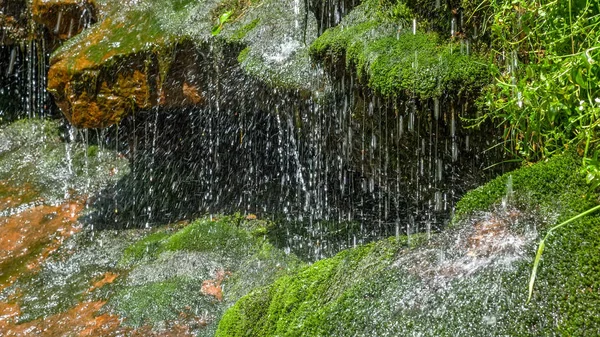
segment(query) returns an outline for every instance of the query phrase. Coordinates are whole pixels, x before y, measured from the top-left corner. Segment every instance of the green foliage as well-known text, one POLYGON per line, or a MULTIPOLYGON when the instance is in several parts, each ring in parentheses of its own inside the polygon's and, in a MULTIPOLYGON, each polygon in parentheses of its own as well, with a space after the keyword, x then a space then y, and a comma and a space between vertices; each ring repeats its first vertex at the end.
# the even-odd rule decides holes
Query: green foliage
POLYGON ((224 24, 229 21, 233 13, 233 10, 230 10, 223 13, 219 16, 219 21, 217 25, 213 26, 211 33, 214 36, 220 34, 224 24))
POLYGON ((600 55, 600 7, 596 1, 584 0, 551 1, 545 0, 519 0, 511 2, 488 0, 486 8, 492 8, 493 22, 491 28, 493 43, 492 68, 496 78, 496 82, 488 87, 479 104, 485 112, 475 124, 487 119, 492 119, 504 127, 504 137, 511 142, 507 149, 525 160, 534 161, 546 158, 555 153, 559 153, 570 147, 581 147, 591 138, 591 149, 595 152, 598 142, 598 118, 600 114, 600 87, 594 84, 600 80, 600 66, 598 62, 600 55))
MULTIPOLYGON (((244 15, 250 6, 259 2, 261 0, 223 0, 215 7, 211 11, 211 17, 218 19, 218 23, 212 27, 212 31, 211 32, 212 36, 216 36, 220 34, 223 27, 225 23, 236 21, 240 20, 244 15)), ((257 23, 252 23, 248 26, 255 25, 247 30, 252 30, 257 23)), ((242 28, 245 29, 246 27, 242 28)))

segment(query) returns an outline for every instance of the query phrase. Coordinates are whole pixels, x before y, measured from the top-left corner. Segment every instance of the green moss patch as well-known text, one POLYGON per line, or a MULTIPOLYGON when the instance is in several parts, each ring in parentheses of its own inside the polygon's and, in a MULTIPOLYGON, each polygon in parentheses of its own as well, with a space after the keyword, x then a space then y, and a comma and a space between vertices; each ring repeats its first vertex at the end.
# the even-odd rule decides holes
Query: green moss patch
POLYGON ((581 158, 572 153, 567 153, 533 165, 527 166, 515 171, 507 173, 476 189, 469 192, 457 203, 455 213, 455 223, 460 219, 476 211, 486 210, 494 204, 500 203, 503 197, 507 197, 507 187, 512 191, 514 202, 522 207, 529 209, 538 209, 546 213, 560 214, 560 219, 564 219, 591 208, 595 203, 592 196, 588 195, 588 186, 581 172, 581 158))
POLYGON ((232 225, 236 220, 228 217, 224 217, 213 221, 207 219, 203 219, 188 226, 169 237, 162 246, 163 250, 172 251, 184 250, 191 251, 197 251, 201 252, 206 251, 222 250, 226 254, 237 255, 252 250, 256 244, 252 239, 249 233, 232 225))
POLYGON ((446 42, 438 37, 437 33, 422 33, 420 29, 414 35, 412 31, 412 18, 416 17, 410 9, 401 3, 392 9, 375 4, 370 0, 357 7, 336 27, 329 29, 311 45, 311 54, 318 59, 330 59, 337 60, 344 57, 347 66, 355 70, 359 78, 370 87, 385 96, 396 96, 403 95, 425 99, 446 94, 462 96, 475 93, 489 81, 487 66, 481 58, 465 55, 466 47, 461 51, 460 43, 446 42))
POLYGON ((328 315, 345 305, 346 298, 355 292, 361 292, 361 283, 372 278, 379 273, 390 267, 394 257, 401 247, 406 247, 406 240, 391 239, 375 244, 371 244, 355 249, 345 251, 332 258, 319 261, 300 270, 297 274, 280 278, 271 286, 259 289, 237 302, 226 314, 220 324, 217 336, 263 336, 286 335, 329 335, 330 329, 357 319, 352 313, 333 324, 327 320, 328 315))
POLYGON ((121 259, 119 263, 121 265, 127 265, 139 261, 146 256, 155 257, 156 254, 161 246, 161 242, 171 234, 165 231, 159 231, 149 235, 126 248, 121 259))
POLYGON ((162 326, 166 323, 178 320, 180 316, 190 316, 203 321, 206 328, 201 329, 203 335, 211 335, 216 329, 218 321, 227 307, 255 288, 267 285, 277 278, 301 266, 301 262, 292 255, 287 255, 267 242, 263 235, 268 222, 260 220, 248 220, 239 215, 201 218, 184 227, 172 226, 155 230, 125 249, 119 264, 122 268, 130 269, 126 280, 109 303, 110 307, 121 316, 127 318, 127 323, 136 326, 146 325, 162 326), (213 286, 222 287, 222 298, 209 294, 203 293, 203 285, 206 281, 213 286))
POLYGON ((584 177, 579 173, 580 158, 573 154, 554 157, 548 161, 519 169, 467 194, 458 205, 454 226, 445 232, 417 241, 409 248, 406 240, 390 239, 349 250, 277 279, 272 285, 258 289, 244 297, 226 312, 220 323, 216 336, 395 336, 414 335, 437 336, 482 336, 499 335, 522 336, 559 335, 592 335, 600 329, 599 311, 600 267, 600 216, 587 216, 557 231, 547 243, 535 286, 533 302, 526 306, 528 282, 539 236, 560 219, 568 218, 596 204, 597 193, 584 198, 587 188, 584 177), (511 185, 509 179, 513 182, 506 204, 507 210, 503 210, 500 203, 511 185))

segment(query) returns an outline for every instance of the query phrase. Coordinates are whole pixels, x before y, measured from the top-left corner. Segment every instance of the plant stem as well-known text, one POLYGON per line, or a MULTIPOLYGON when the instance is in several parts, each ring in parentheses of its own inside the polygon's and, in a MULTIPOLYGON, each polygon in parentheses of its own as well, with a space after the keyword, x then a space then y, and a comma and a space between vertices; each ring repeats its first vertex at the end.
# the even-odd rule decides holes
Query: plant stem
POLYGON ((535 257, 534 264, 530 278, 529 287, 529 291, 528 298, 526 304, 530 302, 532 295, 537 271, 541 257, 545 247, 545 242, 553 231, 558 229, 580 218, 590 214, 600 209, 600 204, 594 207, 567 220, 560 224, 549 229, 545 237, 541 240, 535 257))

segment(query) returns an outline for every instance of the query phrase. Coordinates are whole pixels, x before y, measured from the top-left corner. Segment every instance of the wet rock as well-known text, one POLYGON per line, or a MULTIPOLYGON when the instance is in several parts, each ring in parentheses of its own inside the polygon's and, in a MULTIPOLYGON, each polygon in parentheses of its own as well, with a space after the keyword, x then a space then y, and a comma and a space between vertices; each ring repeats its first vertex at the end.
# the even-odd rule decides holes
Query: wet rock
MULTIPOLYGON (((9 215, 23 205, 43 200, 46 204, 59 204, 71 197, 80 196, 97 191, 106 186, 110 181, 115 181, 128 172, 128 162, 112 151, 94 146, 87 147, 80 143, 66 143, 62 141, 61 136, 70 136, 61 134, 58 123, 50 120, 24 119, 0 128, 0 177, 0 181, 5 181, 5 187, 8 191, 18 189, 23 193, 15 193, 12 198, 20 195, 21 201, 0 201, 0 205, 4 203, 11 207, 0 211, 0 216, 9 215)), ((71 130, 75 139, 75 131, 71 130)), ((0 193, 0 200, 4 197, 0 193)))
POLYGON ((264 238, 254 237, 251 232, 238 226, 241 221, 258 221, 235 217, 203 218, 183 226, 160 228, 127 248, 119 265, 130 269, 124 284, 109 302, 109 307, 127 320, 126 324, 137 327, 147 324, 159 330, 176 322, 181 322, 207 336, 213 335, 219 319, 227 307, 254 288, 268 284, 278 275, 286 274, 300 264, 293 255, 287 255, 271 246, 264 238))
POLYGON ((27 4, 25 0, 5 0, 0 2, 0 46, 5 45, 10 45, 25 40, 28 36, 29 29, 28 24, 28 17, 27 4))
POLYGON ((276 280, 273 284, 256 290, 239 301, 226 312, 219 325, 216 336, 270 336, 304 334, 324 336, 506 336, 573 335, 594 335, 600 328, 597 318, 599 313, 597 290, 600 284, 597 248, 600 243, 600 215, 587 216, 554 233, 544 252, 542 266, 538 271, 532 303, 527 305, 527 287, 540 233, 552 226, 592 207, 597 204, 597 192, 584 199, 587 187, 584 177, 579 174, 580 158, 575 155, 564 155, 506 174, 467 194, 457 206, 457 217, 449 230, 429 236, 425 234, 398 237, 343 251, 333 258, 325 259, 276 280), (511 201, 505 203, 508 181, 512 187, 511 201))
POLYGON ((87 28, 96 21, 96 4, 94 0, 34 0, 31 9, 34 20, 46 27, 51 35, 61 40, 65 40, 80 33, 82 30, 87 28))
POLYGON ((308 45, 316 36, 315 18, 304 19, 303 4, 297 2, 268 0, 253 2, 206 1, 201 2, 179 1, 156 2, 151 0, 134 2, 112 3, 103 7, 98 24, 67 42, 52 55, 48 86, 61 110, 74 125, 87 128, 107 126, 119 122, 123 117, 136 111, 157 107, 180 107, 206 104, 207 85, 229 75, 230 69, 219 64, 219 58, 238 59, 246 72, 272 86, 311 88, 319 75, 313 71, 308 54, 308 45), (233 13, 227 21, 220 24, 218 32, 213 35, 215 22, 221 14, 229 11, 233 13))

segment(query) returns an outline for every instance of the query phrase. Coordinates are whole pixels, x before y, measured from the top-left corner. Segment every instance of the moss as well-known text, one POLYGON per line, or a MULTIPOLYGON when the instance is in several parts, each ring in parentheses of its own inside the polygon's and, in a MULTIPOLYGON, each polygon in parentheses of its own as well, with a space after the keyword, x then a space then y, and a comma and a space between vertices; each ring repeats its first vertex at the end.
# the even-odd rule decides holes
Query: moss
POLYGON ((174 11, 180 11, 184 9, 187 5, 194 2, 194 0, 172 0, 172 7, 174 11))
POLYGON ((478 188, 467 193, 456 205, 454 223, 475 211, 487 209, 500 202, 507 192, 507 185, 510 179, 516 203, 527 209, 539 209, 544 212, 560 214, 561 220, 592 207, 594 203, 593 196, 588 195, 588 187, 580 170, 581 164, 581 159, 577 154, 568 153, 559 156, 555 156, 548 160, 507 173, 478 188))
POLYGON ((239 215, 199 219, 184 227, 171 226, 160 230, 147 236, 126 248, 120 263, 121 267, 133 267, 128 276, 127 285, 120 287, 116 295, 109 303, 110 307, 123 317, 127 317, 127 324, 137 326, 146 324, 159 326, 176 319, 198 317, 199 313, 206 326, 201 329, 202 335, 212 335, 219 319, 227 307, 256 287, 262 287, 272 282, 278 277, 286 275, 302 265, 300 260, 275 248, 264 239, 253 235, 257 228, 263 228, 267 225, 265 221, 244 219, 239 215), (203 294, 202 285, 204 280, 217 280, 223 283, 223 299, 203 294))
POLYGON ((479 90, 489 79, 489 74, 484 61, 478 57, 463 55, 458 44, 441 40, 436 33, 411 33, 408 22, 414 17, 411 11, 401 3, 392 9, 368 1, 355 9, 339 26, 329 29, 312 44, 310 50, 311 54, 319 59, 330 59, 337 60, 344 56, 347 67, 355 69, 358 76, 370 87, 385 96, 409 95, 425 99, 444 94, 459 95, 469 95, 479 90))
POLYGON ((556 331, 565 336, 580 336, 595 335, 600 329, 600 321, 598 313, 600 306, 600 216, 596 215, 586 217, 561 229, 546 243, 546 247, 537 277, 532 305, 537 306, 545 305, 544 310, 548 316, 559 315, 560 319, 556 331))
POLYGON ((239 221, 239 228, 243 229, 249 233, 253 236, 257 238, 262 238, 271 232, 275 226, 275 224, 268 220, 256 220, 258 219, 250 220, 247 219, 239 221))
MULTIPOLYGON (((576 154, 568 153, 545 162, 521 168, 468 193, 458 204, 454 227, 429 239, 417 238, 409 248, 406 237, 399 241, 391 239, 345 251, 332 258, 323 260, 277 279, 272 285, 258 289, 241 299, 224 314, 216 336, 270 336, 293 335, 344 336, 390 336, 413 335, 450 336, 460 335, 477 336, 501 335, 522 336, 556 335, 594 335, 600 328, 599 310, 600 306, 600 215, 587 216, 559 230, 548 240, 538 274, 532 304, 525 306, 527 284, 537 241, 530 228, 533 224, 541 235, 554 223, 570 217, 595 205, 598 194, 589 192, 584 178, 579 172, 581 160, 576 154), (516 240, 523 240, 523 246, 500 253, 478 257, 469 245, 462 247, 461 241, 469 242, 477 234, 478 218, 466 219, 466 215, 488 210, 505 196, 509 176, 512 181, 511 206, 519 208, 519 214, 536 214, 533 218, 512 219, 509 229, 516 240), (470 265, 463 275, 460 269, 470 265)), ((501 217, 501 213, 491 213, 496 217, 501 217)), ((489 214, 482 219, 490 219, 489 214)))
POLYGON ((124 252, 122 257, 117 265, 124 266, 129 265, 140 260, 145 257, 155 257, 162 243, 170 234, 162 230, 151 234, 127 247, 124 252))
POLYGON ((249 56, 250 48, 248 47, 246 47, 239 53, 238 58, 238 62, 240 63, 244 63, 248 57, 249 56))
POLYGON ((153 324, 157 322, 172 321, 178 318, 181 313, 189 314, 194 312, 187 312, 196 308, 201 308, 209 310, 213 313, 218 310, 217 304, 205 297, 200 295, 201 283, 190 279, 179 277, 175 277, 161 282, 154 282, 139 286, 132 286, 122 288, 111 301, 116 305, 116 311, 127 318, 127 323, 134 326, 140 326, 146 324, 153 324), (191 294, 198 294, 192 297, 191 294))
POLYGON ((171 251, 185 250, 190 251, 222 251, 223 253, 235 255, 249 250, 255 243, 248 232, 231 225, 233 223, 237 223, 237 220, 230 217, 223 217, 213 220, 206 218, 195 222, 167 238, 161 248, 162 250, 171 251))
POLYGON ((87 150, 87 156, 90 157, 95 157, 97 156, 99 151, 99 147, 95 145, 90 145, 87 150))
MULTIPOLYGON (((393 238, 375 243, 344 251, 332 258, 319 261, 301 269, 296 274, 286 275, 278 279, 270 286, 256 290, 243 298, 227 311, 219 325, 217 336, 261 336, 284 335, 327 335, 331 326, 325 317, 359 286, 362 280, 367 280, 389 267, 396 253, 407 244, 406 237, 399 241, 393 238)), ((348 316, 346 320, 335 323, 337 324, 349 323, 356 317, 348 316)))
POLYGON ((228 39, 231 42, 239 42, 243 40, 249 32, 253 30, 260 22, 260 18, 256 18, 249 23, 236 30, 228 39))

